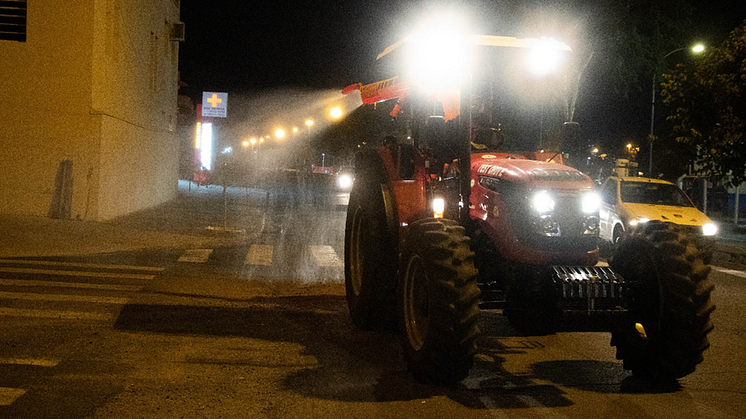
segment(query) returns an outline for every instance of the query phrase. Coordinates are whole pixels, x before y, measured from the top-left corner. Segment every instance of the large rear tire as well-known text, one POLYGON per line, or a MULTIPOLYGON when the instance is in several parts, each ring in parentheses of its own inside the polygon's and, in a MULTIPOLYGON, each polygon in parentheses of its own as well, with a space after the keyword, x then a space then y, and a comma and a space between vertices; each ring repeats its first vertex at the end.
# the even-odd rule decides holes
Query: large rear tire
POLYGON ((398 285, 398 306, 401 341, 408 368, 418 382, 452 385, 465 378, 473 364, 473 357, 476 352, 476 341, 480 333, 478 323, 480 313, 478 305, 480 291, 476 282, 477 272, 474 266, 474 254, 469 247, 469 239, 464 232, 464 228, 449 220, 424 219, 410 225, 401 260, 398 285))
POLYGON ((625 369, 631 370, 637 376, 660 379, 677 379, 692 373, 703 358, 703 352, 710 346, 707 336, 713 328, 710 317, 715 307, 710 298, 713 287, 708 280, 710 269, 703 261, 703 254, 694 236, 685 234, 683 229, 673 224, 657 222, 649 222, 629 233, 619 244, 610 262, 610 266, 625 279, 629 314, 623 325, 612 333, 611 345, 617 347, 617 359, 623 360, 625 369))
POLYGON ((396 295, 395 291, 396 269, 398 265, 397 236, 390 220, 392 211, 387 212, 384 196, 388 190, 383 168, 375 153, 369 153, 360 157, 356 170, 356 179, 349 199, 345 233, 345 283, 348 306, 352 321, 359 329, 396 331, 396 295))

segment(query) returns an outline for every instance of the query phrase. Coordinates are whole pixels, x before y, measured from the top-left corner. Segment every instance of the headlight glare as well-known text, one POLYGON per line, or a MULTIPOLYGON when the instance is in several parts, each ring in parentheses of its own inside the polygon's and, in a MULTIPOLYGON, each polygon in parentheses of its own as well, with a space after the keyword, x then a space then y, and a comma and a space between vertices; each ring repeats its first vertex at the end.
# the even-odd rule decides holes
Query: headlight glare
POLYGON ((586 192, 582 197, 582 209, 584 213, 588 214, 597 212, 599 210, 601 202, 600 196, 594 192, 586 192))
POLYGON ((344 189, 348 189, 352 187, 353 181, 352 177, 348 174, 340 174, 337 179, 337 183, 339 188, 344 189))
POLYGON ((547 191, 540 191, 533 196, 532 201, 532 206, 537 212, 542 213, 552 212, 555 207, 555 201, 547 191))
POLYGON ((433 214, 434 218, 443 218, 444 211, 445 207, 445 202, 443 198, 436 198, 432 200, 433 208, 433 214))
POLYGON ((707 223, 702 226, 703 235, 706 236, 713 236, 717 234, 718 230, 718 228, 716 224, 712 223, 707 223))
POLYGON ((641 217, 643 218, 638 217, 629 221, 629 225, 633 227, 638 225, 639 224, 643 224, 649 222, 649 219, 647 218, 641 217))

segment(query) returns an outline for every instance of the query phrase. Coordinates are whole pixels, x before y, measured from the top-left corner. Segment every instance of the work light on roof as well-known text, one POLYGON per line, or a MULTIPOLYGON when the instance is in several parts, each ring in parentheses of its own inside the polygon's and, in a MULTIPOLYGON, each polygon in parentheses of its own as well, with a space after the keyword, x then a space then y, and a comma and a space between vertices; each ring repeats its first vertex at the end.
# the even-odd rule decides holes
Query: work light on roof
POLYGON ((435 92, 453 90, 459 86, 466 72, 468 56, 468 44, 466 36, 460 29, 460 24, 454 19, 442 18, 435 21, 425 29, 410 36, 410 50, 408 71, 412 80, 427 92, 435 92))
POLYGON ((531 73, 537 76, 545 76, 556 72, 563 61, 564 55, 562 49, 558 48, 559 42, 551 39, 544 38, 534 40, 532 45, 528 54, 528 66, 531 73))

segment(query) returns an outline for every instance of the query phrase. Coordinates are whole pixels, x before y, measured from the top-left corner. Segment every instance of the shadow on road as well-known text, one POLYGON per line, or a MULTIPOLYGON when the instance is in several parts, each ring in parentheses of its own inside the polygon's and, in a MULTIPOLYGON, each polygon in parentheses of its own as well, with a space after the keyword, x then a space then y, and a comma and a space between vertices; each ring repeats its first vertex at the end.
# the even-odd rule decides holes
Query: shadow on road
MULTIPOLYGON (((344 296, 318 295, 311 296, 257 297, 246 301, 252 305, 244 308, 183 305, 128 304, 123 308, 114 327, 122 331, 178 335, 202 335, 218 337, 243 337, 275 343, 280 342, 296 343, 303 347, 301 356, 313 356, 318 362, 312 366, 299 363, 296 370, 286 375, 281 384, 284 389, 309 397, 350 402, 376 402, 407 401, 445 396, 471 409, 528 408, 535 402, 547 407, 567 406, 573 404, 558 386, 535 381, 540 379, 571 386, 580 384, 563 380, 567 368, 580 369, 582 373, 577 380, 596 383, 604 379, 596 376, 611 368, 622 368, 615 365, 537 363, 534 375, 514 375, 503 368, 504 356, 522 353, 532 348, 531 338, 517 336, 498 313, 485 312, 486 334, 480 343, 480 351, 470 376, 457 386, 450 388, 420 384, 414 381, 408 373, 395 334, 357 331, 349 321, 344 296)), ((591 385, 582 389, 604 392, 603 388, 591 385)))

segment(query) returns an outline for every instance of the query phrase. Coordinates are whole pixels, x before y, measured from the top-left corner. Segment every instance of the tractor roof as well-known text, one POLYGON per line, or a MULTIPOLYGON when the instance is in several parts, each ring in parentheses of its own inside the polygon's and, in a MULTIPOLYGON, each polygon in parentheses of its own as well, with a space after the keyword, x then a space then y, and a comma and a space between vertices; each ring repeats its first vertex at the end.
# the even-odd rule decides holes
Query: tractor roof
MULTIPOLYGON (((482 46, 502 47, 525 48, 530 48, 538 44, 545 45, 549 44, 555 49, 567 51, 572 51, 569 46, 561 42, 547 39, 525 38, 519 38, 502 36, 486 35, 470 35, 466 37, 468 44, 482 46)), ((411 42, 416 38, 416 35, 409 35, 384 49, 377 57, 378 60, 402 46, 411 42)))

